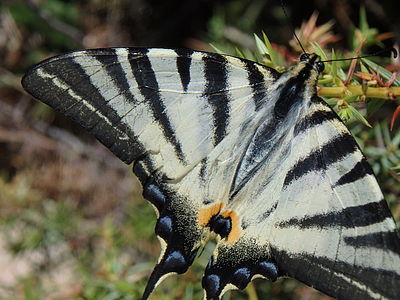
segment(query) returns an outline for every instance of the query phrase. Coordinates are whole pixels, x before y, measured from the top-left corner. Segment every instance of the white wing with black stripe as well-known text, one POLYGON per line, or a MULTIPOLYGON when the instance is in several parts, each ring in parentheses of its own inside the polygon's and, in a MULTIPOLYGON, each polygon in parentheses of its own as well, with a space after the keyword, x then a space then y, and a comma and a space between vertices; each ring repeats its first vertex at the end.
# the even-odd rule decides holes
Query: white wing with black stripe
POLYGON ((192 262, 199 248, 205 244, 212 233, 217 233, 219 242, 203 278, 206 299, 218 299, 229 288, 243 288, 256 276, 274 280, 280 276, 292 276, 332 296, 344 299, 396 299, 400 292, 400 243, 394 222, 370 167, 348 131, 335 114, 316 94, 316 82, 321 66, 317 55, 304 55, 301 62, 283 74, 249 61, 221 55, 187 50, 116 48, 79 51, 49 59, 32 68, 23 79, 23 87, 37 98, 74 119, 93 134, 125 163, 134 162, 134 172, 142 182, 144 196, 155 206, 158 217, 156 232, 162 246, 162 252, 142 297, 147 299, 154 287, 169 274, 185 272, 192 262))

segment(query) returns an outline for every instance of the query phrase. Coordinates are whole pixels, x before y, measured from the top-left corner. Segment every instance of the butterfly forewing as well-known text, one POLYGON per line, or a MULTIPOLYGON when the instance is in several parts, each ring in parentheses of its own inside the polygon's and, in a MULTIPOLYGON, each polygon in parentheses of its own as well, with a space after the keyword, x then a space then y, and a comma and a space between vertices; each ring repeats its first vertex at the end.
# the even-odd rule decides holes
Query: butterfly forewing
POLYGON ((219 236, 217 247, 207 268, 202 283, 208 299, 218 299, 228 289, 245 287, 254 278, 259 276, 272 280, 280 276, 292 276, 335 297, 353 299, 395 299, 399 293, 400 279, 399 239, 392 217, 369 165, 346 128, 336 115, 316 94, 319 56, 314 55, 282 74, 252 62, 227 56, 181 49, 110 48, 74 52, 46 60, 28 71, 22 82, 25 89, 37 98, 73 119, 87 129, 125 163, 134 162, 134 172, 142 182, 144 197, 154 205, 158 216, 156 231, 162 245, 162 253, 145 290, 143 299, 147 299, 156 285, 170 273, 184 273, 192 262, 199 248, 203 246, 213 232, 219 236))

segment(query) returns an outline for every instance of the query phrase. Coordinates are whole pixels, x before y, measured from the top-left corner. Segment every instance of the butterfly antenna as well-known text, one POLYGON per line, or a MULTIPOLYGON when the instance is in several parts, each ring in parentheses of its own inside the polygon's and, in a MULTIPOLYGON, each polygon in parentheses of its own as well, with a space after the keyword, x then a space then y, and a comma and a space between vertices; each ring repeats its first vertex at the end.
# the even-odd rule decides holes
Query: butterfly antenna
POLYGON ((387 48, 372 54, 364 55, 351 58, 334 59, 322 61, 320 62, 327 62, 340 61, 344 61, 357 59, 366 58, 370 57, 379 56, 386 53, 390 52, 393 56, 393 58, 397 58, 398 54, 398 52, 396 48, 392 47, 393 48, 387 48))
POLYGON ((292 22, 291 21, 288 15, 286 10, 284 1, 282 0, 280 2, 280 3, 285 16, 288 23, 291 28, 292 32, 293 32, 294 36, 296 39, 304 54, 306 52, 297 35, 295 31, 295 29, 292 22))

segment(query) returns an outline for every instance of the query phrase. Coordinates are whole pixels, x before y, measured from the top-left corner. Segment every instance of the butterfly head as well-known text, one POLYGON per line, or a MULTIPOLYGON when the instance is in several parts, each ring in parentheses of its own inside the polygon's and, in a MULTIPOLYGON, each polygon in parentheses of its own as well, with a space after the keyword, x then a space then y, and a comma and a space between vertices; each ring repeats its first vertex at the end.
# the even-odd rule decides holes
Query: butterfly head
POLYGON ((324 68, 324 64, 321 60, 320 56, 319 56, 316 54, 303 53, 300 57, 300 62, 305 62, 305 63, 313 68, 319 73, 323 72, 324 68))

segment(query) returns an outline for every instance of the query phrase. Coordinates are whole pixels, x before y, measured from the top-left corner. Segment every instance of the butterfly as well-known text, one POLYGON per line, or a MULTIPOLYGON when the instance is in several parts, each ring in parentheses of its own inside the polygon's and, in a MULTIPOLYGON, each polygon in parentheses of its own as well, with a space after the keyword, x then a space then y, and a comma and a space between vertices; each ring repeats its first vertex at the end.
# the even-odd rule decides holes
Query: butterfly
POLYGON ((83 126, 125 163, 131 164, 143 187, 143 195, 153 206, 157 214, 156 233, 161 245, 161 254, 144 291, 143 300, 147 299, 156 286, 167 276, 186 272, 198 253, 211 238, 217 238, 217 244, 204 273, 202 284, 207 300, 218 300, 229 289, 244 289, 252 279, 260 277, 273 281, 280 277, 290 276, 331 296, 343 299, 398 299, 400 292, 400 239, 392 216, 369 164, 346 127, 331 108, 317 95, 316 82, 325 65, 317 54, 302 54, 299 62, 283 73, 248 60, 218 54, 181 49, 106 48, 72 52, 48 59, 31 68, 21 81, 26 91, 83 126))

